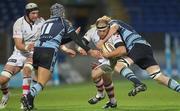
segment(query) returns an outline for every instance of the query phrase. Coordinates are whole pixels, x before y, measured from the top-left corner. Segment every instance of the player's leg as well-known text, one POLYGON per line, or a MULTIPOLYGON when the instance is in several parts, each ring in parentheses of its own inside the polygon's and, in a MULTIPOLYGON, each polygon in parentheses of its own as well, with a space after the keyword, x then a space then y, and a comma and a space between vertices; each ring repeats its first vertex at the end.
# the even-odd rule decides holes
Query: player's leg
POLYGON ((154 65, 152 66, 151 66, 146 69, 148 73, 149 73, 151 78, 155 80, 159 83, 164 85, 177 92, 180 92, 180 84, 175 80, 164 75, 161 71, 159 66, 158 65, 154 65))
POLYGON ((38 81, 32 88, 31 86, 30 93, 28 93, 26 97, 25 95, 21 100, 21 101, 23 105, 25 110, 27 109, 30 110, 34 108, 34 100, 35 96, 37 96, 39 92, 43 90, 44 87, 51 77, 51 73, 50 70, 47 69, 42 67, 38 67, 38 81))
POLYGON ((172 79, 171 79, 163 74, 160 69, 160 68, 153 55, 153 52, 151 47, 146 45, 139 44, 135 44, 134 49, 136 49, 136 51, 140 58, 135 62, 143 69, 147 69, 146 70, 150 75, 151 78, 168 87, 176 91, 176 92, 180 92, 180 84, 176 81, 172 79))
POLYGON ((101 100, 105 98, 104 88, 104 84, 102 76, 103 72, 101 68, 99 67, 93 69, 91 74, 92 78, 93 81, 97 89, 97 94, 95 96, 88 100, 88 103, 93 104, 95 104, 101 100))
POLYGON ((111 74, 107 74, 107 73, 103 75, 104 85, 106 92, 109 98, 109 100, 106 104, 106 105, 102 107, 106 109, 107 108, 116 108, 117 106, 117 101, 115 97, 114 86, 112 81, 111 74))
POLYGON ((23 96, 28 94, 28 93, 30 89, 31 79, 32 81, 31 76, 31 75, 33 71, 32 60, 29 59, 31 58, 27 58, 27 61, 24 65, 23 70, 22 68, 23 76, 23 81, 22 86, 23 92, 23 96))
POLYGON ((51 71, 47 69, 42 67, 38 67, 38 80, 36 84, 31 88, 30 93, 31 95, 35 97, 41 90, 42 92, 42 90, 45 86, 48 81, 50 80, 51 76, 51 71))
POLYGON ((38 70, 34 70, 34 71, 31 76, 32 77, 31 86, 30 87, 34 86, 37 82, 37 72, 36 71, 38 70))
MULTIPOLYGON (((23 90, 22 96, 26 96, 29 92, 30 91, 30 87, 32 79, 31 77, 33 70, 32 62, 32 58, 27 58, 23 68, 22 71, 23 75, 22 88, 22 92, 23 90)), ((23 109, 23 105, 21 103, 21 109, 23 109)))
POLYGON ((134 96, 138 93, 142 91, 145 91, 147 89, 146 85, 139 80, 135 75, 133 71, 129 68, 130 65, 134 63, 132 59, 128 57, 124 57, 118 60, 116 65, 115 68, 115 72, 116 70, 119 74, 123 75, 123 76, 134 84, 134 89, 130 91, 128 95, 130 96, 134 96))
POLYGON ((36 97, 41 90, 42 92, 42 90, 50 78, 51 76, 51 74, 54 68, 54 66, 56 62, 57 51, 56 53, 55 49, 51 48, 36 48, 34 49, 33 60, 33 65, 36 70, 37 68, 37 83, 33 86, 31 87, 30 92, 27 94, 28 95, 21 98, 21 102, 23 105, 25 110, 32 110, 34 106, 32 105, 34 105, 34 101, 35 95, 36 97))
POLYGON ((10 94, 9 96, 8 85, 8 83, 3 84, 1 85, 2 97, 0 103, 0 109, 1 109, 5 108, 9 99, 10 94))
POLYGON ((17 66, 14 66, 6 64, 2 72, 1 71, 0 80, 1 90, 3 94, 2 93, 2 98, 0 104, 0 109, 1 109, 5 108, 9 99, 8 83, 8 82, 13 75, 19 72, 21 68, 17 66))

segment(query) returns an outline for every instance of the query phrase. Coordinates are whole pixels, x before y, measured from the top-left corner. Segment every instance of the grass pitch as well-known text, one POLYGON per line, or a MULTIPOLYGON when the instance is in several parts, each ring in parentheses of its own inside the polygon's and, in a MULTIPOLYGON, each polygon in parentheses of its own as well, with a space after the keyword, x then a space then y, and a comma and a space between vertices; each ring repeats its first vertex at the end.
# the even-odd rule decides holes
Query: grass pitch
MULTIPOLYGON (((128 93, 132 87, 132 85, 127 81, 117 81, 113 84, 115 84, 115 94, 118 101, 118 107, 115 109, 109 109, 106 111, 180 111, 180 94, 170 90, 164 86, 160 85, 155 82, 151 80, 147 80, 149 81, 144 81, 148 87, 147 91, 139 94, 134 97, 128 97, 128 93)), ((35 105, 37 109, 37 111, 105 111, 102 107, 108 100, 106 95, 106 98, 95 105, 92 105, 88 104, 87 100, 94 95, 96 91, 94 86, 93 83, 83 83, 85 84, 66 85, 62 85, 58 87, 48 87, 44 89, 36 99, 35 101, 35 105)), ((11 97, 8 104, 7 108, 1 111, 21 111, 20 108, 20 103, 21 89, 11 89, 11 97)))

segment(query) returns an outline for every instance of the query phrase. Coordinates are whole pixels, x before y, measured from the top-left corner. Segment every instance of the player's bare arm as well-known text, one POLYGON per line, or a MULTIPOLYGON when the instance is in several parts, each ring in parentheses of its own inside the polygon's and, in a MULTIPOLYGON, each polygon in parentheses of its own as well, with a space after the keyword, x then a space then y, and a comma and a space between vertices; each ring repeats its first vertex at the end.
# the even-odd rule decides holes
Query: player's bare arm
POLYGON ((87 52, 85 50, 78 46, 76 50, 77 50, 77 51, 80 55, 85 56, 87 55, 87 52))
POLYGON ((22 38, 14 38, 15 45, 18 50, 25 51, 32 51, 34 47, 34 43, 31 43, 27 45, 25 45, 22 38))
POLYGON ((76 52, 73 50, 69 48, 64 45, 61 45, 60 48, 62 51, 72 57, 75 57, 76 56, 76 52))
POLYGON ((74 31, 78 34, 79 34, 81 30, 81 27, 79 27, 74 31))
POLYGON ((126 51, 127 53, 125 46, 120 46, 111 52, 107 53, 102 51, 102 53, 103 57, 107 58, 111 58, 115 57, 122 56, 126 55, 126 51))

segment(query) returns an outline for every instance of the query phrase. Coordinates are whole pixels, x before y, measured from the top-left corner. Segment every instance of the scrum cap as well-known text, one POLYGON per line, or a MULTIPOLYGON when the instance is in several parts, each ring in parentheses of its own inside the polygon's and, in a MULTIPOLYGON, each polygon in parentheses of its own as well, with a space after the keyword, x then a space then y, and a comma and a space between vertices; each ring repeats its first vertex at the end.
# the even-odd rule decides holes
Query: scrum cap
POLYGON ((25 7, 26 13, 28 16, 30 12, 34 11, 39 10, 39 8, 37 4, 33 3, 28 3, 25 7))
POLYGON ((50 10, 51 14, 51 17, 63 17, 64 19, 65 15, 65 10, 63 5, 56 3, 55 4, 51 6, 50 10))

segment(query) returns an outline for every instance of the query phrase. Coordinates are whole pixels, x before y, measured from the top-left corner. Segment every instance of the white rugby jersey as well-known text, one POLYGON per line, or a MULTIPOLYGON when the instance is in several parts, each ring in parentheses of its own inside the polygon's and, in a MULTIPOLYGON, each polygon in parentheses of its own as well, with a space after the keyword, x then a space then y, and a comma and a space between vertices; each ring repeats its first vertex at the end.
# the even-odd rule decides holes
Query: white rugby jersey
MULTIPOLYGON (((34 42, 39 38, 41 30, 41 28, 45 21, 43 18, 40 18, 35 21, 33 25, 31 25, 25 20, 25 16, 22 17, 19 18, 19 20, 18 18, 14 24, 13 29, 13 38, 22 38, 24 41, 25 45, 29 44, 30 42, 34 42)), ((14 46, 14 51, 20 52, 23 53, 25 53, 21 51, 16 48, 16 46, 14 46)))
MULTIPOLYGON (((96 27, 92 27, 94 28, 89 29, 85 35, 84 36, 85 39, 90 42, 91 40, 94 44, 95 45, 96 45, 100 39, 100 37, 98 36, 96 27)), ((111 44, 115 45, 116 43, 123 42, 120 35, 118 34, 114 34, 116 35, 113 35, 109 38, 107 42, 111 43, 111 44)), ((108 59, 104 58, 100 59, 98 61, 103 64, 110 64, 108 59)))
MULTIPOLYGON (((100 37, 98 36, 96 27, 94 27, 89 30, 87 32, 84 36, 85 39, 90 42, 91 41, 96 45, 100 39, 100 37)), ((110 40, 106 41, 114 45, 119 42, 123 42, 120 35, 118 34, 114 34, 116 35, 112 35, 111 38, 108 39, 110 40)))

